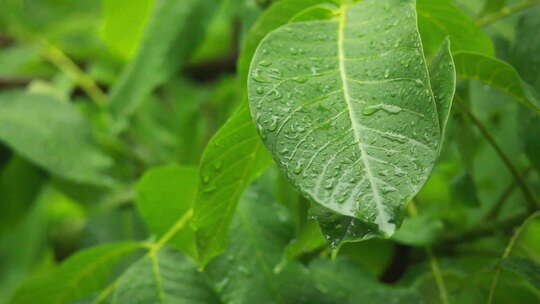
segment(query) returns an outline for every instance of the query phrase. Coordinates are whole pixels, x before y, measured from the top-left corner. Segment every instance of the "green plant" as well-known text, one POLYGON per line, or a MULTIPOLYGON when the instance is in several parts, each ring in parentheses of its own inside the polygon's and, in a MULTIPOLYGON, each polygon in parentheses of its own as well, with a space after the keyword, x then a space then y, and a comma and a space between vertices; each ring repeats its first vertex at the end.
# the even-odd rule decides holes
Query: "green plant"
POLYGON ((540 96, 540 9, 538 0, 241 0, 105 0, 101 1, 3 0, 0 21, 0 304, 143 303, 445 303, 540 303, 540 96))

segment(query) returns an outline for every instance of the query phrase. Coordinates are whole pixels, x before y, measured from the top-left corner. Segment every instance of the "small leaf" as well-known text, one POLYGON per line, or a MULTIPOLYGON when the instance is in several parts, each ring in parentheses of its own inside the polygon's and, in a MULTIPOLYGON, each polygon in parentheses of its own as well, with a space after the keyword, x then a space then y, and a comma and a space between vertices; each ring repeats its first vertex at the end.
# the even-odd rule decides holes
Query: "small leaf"
POLYGON ((272 162, 257 134, 245 103, 240 108, 216 134, 209 143, 202 157, 200 171, 200 185, 194 211, 193 225, 196 229, 196 237, 199 250, 199 263, 204 266, 212 258, 222 252, 226 246, 229 226, 236 208, 237 203, 245 188, 252 181, 272 162))
POLYGON ((478 196, 474 179, 470 172, 466 171, 456 177, 452 183, 451 187, 452 195, 454 199, 457 203, 472 207, 476 207, 480 206, 480 202, 478 196))
POLYGON ((453 51, 470 51, 492 56, 494 55, 494 49, 493 44, 490 38, 478 25, 474 20, 455 6, 452 0, 417 0, 418 23, 423 45, 427 56, 429 57, 435 53, 445 37, 449 37, 451 42, 453 51))
POLYGON ((41 304, 67 304, 74 300, 84 298, 93 294, 106 286, 109 281, 112 267, 121 259, 137 250, 142 248, 141 244, 130 242, 98 246, 78 252, 60 265, 60 267, 49 273, 37 277, 31 278, 20 287, 14 297, 13 303, 22 304, 28 303, 29 304, 38 302, 41 304))
MULTIPOLYGON (((252 62, 248 86, 251 111, 264 141, 277 163, 297 188, 311 200, 338 214, 356 219, 364 229, 355 237, 364 238, 363 234, 372 236, 378 234, 391 235, 400 223, 402 208, 419 190, 425 182, 437 158, 441 142, 441 131, 446 121, 439 122, 435 95, 442 98, 440 104, 450 105, 453 93, 453 80, 433 79, 437 86, 432 86, 421 46, 420 36, 417 29, 414 1, 385 0, 381 1, 366 0, 351 6, 342 6, 341 15, 332 20, 302 22, 285 25, 269 34, 259 46, 252 62)), ((450 78, 454 78, 452 62, 439 59, 433 69, 450 78)), ((338 218, 336 223, 328 224, 347 230, 351 227, 338 218)), ((447 118, 447 110, 443 109, 442 116, 447 118)), ((452 59, 449 54, 441 58, 452 59)))
POLYGON ((216 6, 216 0, 187 0, 179 1, 157 0, 155 7, 135 58, 128 65, 112 90, 109 104, 111 113, 118 123, 115 127, 117 132, 122 128, 126 117, 132 114, 143 101, 153 90, 171 77, 174 73, 178 72, 182 65, 194 52, 204 36, 206 25, 213 13, 216 6))
MULTIPOLYGON (((136 187, 137 193, 136 203, 140 213, 150 231, 159 239, 171 229, 181 216, 190 210, 196 198, 198 187, 198 179, 199 173, 197 168, 187 167, 181 167, 177 165, 168 166, 152 169, 145 174, 138 183, 136 187)), ((192 257, 196 257, 196 253, 194 233, 190 228, 179 231, 168 243, 182 250, 192 257)))
POLYGON ((57 101, 50 96, 18 92, 0 93, 0 139, 13 149, 26 158, 52 173, 77 182, 99 185, 107 185, 111 183, 111 179, 103 172, 112 165, 112 160, 101 152, 91 136, 91 126, 82 114, 70 104, 57 101))
POLYGON ((197 270, 196 266, 178 251, 171 248, 163 248, 156 252, 151 252, 126 270, 119 279, 118 284, 112 296, 111 302, 117 304, 131 304, 135 302, 141 304, 179 303, 186 304, 192 304, 221 303, 218 297, 206 282, 203 275, 197 270))
POLYGON ((490 86, 500 89, 500 90, 513 96, 529 108, 540 115, 540 103, 532 88, 520 78, 518 73, 512 66, 505 62, 496 58, 480 54, 469 52, 455 52, 454 57, 458 76, 462 78, 478 80, 490 86))

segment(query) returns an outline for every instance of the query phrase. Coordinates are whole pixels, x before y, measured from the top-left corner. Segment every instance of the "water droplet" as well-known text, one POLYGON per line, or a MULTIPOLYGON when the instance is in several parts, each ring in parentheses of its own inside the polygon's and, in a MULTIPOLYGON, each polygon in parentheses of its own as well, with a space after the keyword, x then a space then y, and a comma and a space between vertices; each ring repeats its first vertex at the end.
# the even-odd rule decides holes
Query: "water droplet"
POLYGON ((366 107, 362 110, 362 114, 366 115, 367 116, 372 115, 376 113, 381 110, 382 110, 390 114, 398 114, 403 109, 399 107, 394 105, 380 104, 376 104, 378 105, 371 105, 366 107))
POLYGON ((218 171, 222 168, 223 164, 223 160, 219 160, 215 162, 213 163, 215 164, 213 164, 216 171, 218 171))
POLYGON ((259 65, 264 67, 268 67, 272 65, 272 62, 271 62, 267 60, 264 60, 260 62, 259 65))
POLYGON ((256 89, 256 93, 260 95, 263 95, 265 91, 263 87, 257 87, 256 89))
POLYGON ((388 78, 390 73, 390 70, 388 69, 386 69, 384 73, 384 78, 388 78))

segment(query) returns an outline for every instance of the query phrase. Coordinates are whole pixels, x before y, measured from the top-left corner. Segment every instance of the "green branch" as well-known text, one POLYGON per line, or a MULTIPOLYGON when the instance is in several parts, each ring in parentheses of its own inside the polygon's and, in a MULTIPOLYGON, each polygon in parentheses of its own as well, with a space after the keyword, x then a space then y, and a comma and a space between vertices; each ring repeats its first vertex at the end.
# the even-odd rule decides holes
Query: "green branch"
POLYGON ((498 11, 484 17, 480 18, 477 22, 480 26, 486 26, 492 24, 500 19, 512 14, 519 12, 535 5, 540 4, 540 0, 524 0, 520 2, 506 7, 505 7, 498 11))

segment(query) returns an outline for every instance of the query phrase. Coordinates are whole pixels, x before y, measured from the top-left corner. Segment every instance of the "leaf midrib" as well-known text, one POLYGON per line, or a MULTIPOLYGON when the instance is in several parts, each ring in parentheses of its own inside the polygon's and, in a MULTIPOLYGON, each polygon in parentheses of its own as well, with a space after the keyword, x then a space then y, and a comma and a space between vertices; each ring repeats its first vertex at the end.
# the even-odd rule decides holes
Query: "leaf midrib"
POLYGON ((376 186, 375 181, 367 156, 366 152, 362 144, 361 132, 357 123, 359 120, 353 109, 352 100, 350 96, 346 70, 346 58, 344 48, 345 34, 345 30, 347 10, 350 5, 342 6, 342 12, 339 17, 338 38, 338 50, 340 77, 342 81, 344 98, 348 108, 348 112, 354 137, 358 144, 358 148, 360 152, 360 156, 365 167, 366 175, 373 193, 376 204, 378 214, 377 218, 379 229, 385 233, 390 233, 393 231, 385 231, 387 228, 389 220, 387 214, 384 210, 383 202, 376 186))

